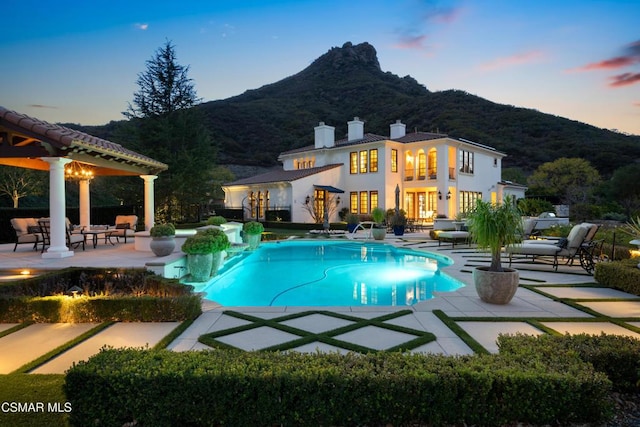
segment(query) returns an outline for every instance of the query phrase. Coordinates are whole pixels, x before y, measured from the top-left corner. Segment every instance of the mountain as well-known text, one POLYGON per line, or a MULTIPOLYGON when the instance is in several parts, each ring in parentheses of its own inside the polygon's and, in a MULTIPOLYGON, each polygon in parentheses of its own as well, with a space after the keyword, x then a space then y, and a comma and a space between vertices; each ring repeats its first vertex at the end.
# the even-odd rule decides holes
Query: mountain
POLYGON ((366 121, 365 132, 389 135, 389 125, 399 119, 407 125, 407 130, 434 131, 492 146, 508 154, 502 167, 518 167, 529 173, 542 163, 562 157, 579 157, 587 159, 605 176, 621 166, 640 161, 640 136, 629 136, 530 109, 498 104, 460 90, 432 92, 409 76, 401 77, 381 70, 375 48, 368 43, 354 45, 348 42, 341 47, 332 48, 299 73, 279 81, 228 99, 209 102, 199 105, 206 118, 214 140, 220 144, 221 163, 261 166, 276 166, 279 152, 313 144, 313 128, 321 121, 335 127, 337 139, 348 132, 346 122, 356 116, 366 121))

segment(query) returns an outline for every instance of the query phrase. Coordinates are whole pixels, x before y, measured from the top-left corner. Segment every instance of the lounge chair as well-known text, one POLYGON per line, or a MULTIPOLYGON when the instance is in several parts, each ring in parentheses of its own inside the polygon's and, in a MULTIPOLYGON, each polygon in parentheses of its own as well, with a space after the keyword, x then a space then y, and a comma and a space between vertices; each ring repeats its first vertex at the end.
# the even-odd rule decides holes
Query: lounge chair
POLYGON ((33 246, 33 250, 37 250, 38 245, 43 239, 37 220, 34 218, 12 218, 10 221, 15 233, 15 245, 13 251, 16 251, 18 244, 30 244, 33 246))
MULTIPOLYGON (((66 244, 70 249, 77 248, 81 246, 83 251, 85 250, 86 239, 86 235, 81 233, 71 233, 70 226, 70 222, 68 218, 66 218, 65 223, 66 240, 66 244)), ((51 244, 50 235, 50 219, 44 218, 37 221, 42 235, 42 248, 41 252, 44 252, 46 246, 48 246, 51 244)))
POLYGON ((527 240, 521 243, 508 246, 505 249, 509 256, 509 266, 511 266, 514 255, 523 255, 527 257, 531 256, 534 262, 536 258, 553 258, 552 265, 557 272, 558 266, 558 258, 563 257, 567 258, 567 264, 572 263, 574 258, 578 253, 583 245, 588 234, 593 236, 597 230, 597 225, 583 223, 573 227, 566 239, 552 240, 527 240))
POLYGON ((116 237, 118 242, 120 241, 120 237, 124 238, 124 243, 127 243, 127 237, 133 237, 135 233, 138 220, 138 217, 135 215, 117 215, 115 221, 115 229, 111 234, 112 237, 116 237))

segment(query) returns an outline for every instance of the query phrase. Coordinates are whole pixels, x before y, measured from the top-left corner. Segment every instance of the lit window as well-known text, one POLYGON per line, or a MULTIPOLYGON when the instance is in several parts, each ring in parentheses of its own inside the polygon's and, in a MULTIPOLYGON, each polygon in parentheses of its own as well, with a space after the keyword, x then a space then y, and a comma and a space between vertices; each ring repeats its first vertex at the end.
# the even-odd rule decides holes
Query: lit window
POLYGON ((364 151, 360 151, 360 173, 367 173, 368 169, 368 153, 365 149, 364 151))
POLYGON ((426 157, 425 153, 421 151, 418 155, 418 179, 422 180, 425 179, 426 175, 426 157))
POLYGON ((350 195, 350 212, 354 214, 358 214, 358 193, 356 192, 351 192, 350 195))
POLYGON ((476 205, 477 200, 482 198, 482 192, 460 191, 459 194, 459 212, 468 212, 474 209, 476 205))
POLYGON ((435 149, 430 149, 428 155, 428 173, 429 179, 436 179, 437 177, 437 153, 435 149))
POLYGON ((370 206, 371 210, 372 210, 377 207, 378 207, 378 191, 371 191, 370 194, 370 206))
POLYGON ((398 171, 398 153, 397 149, 392 149, 391 152, 391 172, 393 173, 397 173, 398 171))
POLYGON ((360 212, 361 214, 365 214, 369 212, 368 209, 368 194, 366 191, 362 191, 361 193, 360 191, 360 212))
POLYGON ((358 156, 357 152, 351 152, 350 155, 350 173, 353 174, 357 174, 358 172, 358 156))
POLYGON ((377 172, 378 170, 378 150, 376 149, 371 149, 370 151, 369 149, 370 172, 377 172))

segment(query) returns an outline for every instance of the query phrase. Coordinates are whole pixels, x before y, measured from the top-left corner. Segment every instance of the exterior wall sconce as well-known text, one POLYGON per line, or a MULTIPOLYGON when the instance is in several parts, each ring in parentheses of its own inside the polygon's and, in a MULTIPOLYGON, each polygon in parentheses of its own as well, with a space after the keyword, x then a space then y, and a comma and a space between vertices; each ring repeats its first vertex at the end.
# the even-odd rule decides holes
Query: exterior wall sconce
POLYGON ((335 203, 337 207, 338 204, 339 206, 341 199, 340 201, 340 196, 337 196, 335 203))
POLYGON ((451 199, 452 195, 450 191, 449 190, 446 196, 447 201, 448 200, 451 199))
POLYGON ((310 202, 310 197, 308 194, 305 199, 305 203, 307 206, 310 202))
POLYGON ((442 200, 442 194, 439 190, 438 192, 438 199, 441 200, 442 200))

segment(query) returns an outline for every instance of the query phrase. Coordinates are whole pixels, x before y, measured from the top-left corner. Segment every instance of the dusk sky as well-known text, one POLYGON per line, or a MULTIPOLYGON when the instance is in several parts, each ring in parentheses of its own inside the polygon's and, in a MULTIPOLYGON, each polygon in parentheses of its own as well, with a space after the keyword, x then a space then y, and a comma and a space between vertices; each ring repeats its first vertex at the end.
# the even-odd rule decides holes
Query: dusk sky
POLYGON ((409 75, 432 91, 458 89, 498 103, 528 108, 605 128, 640 135, 640 0, 448 0, 321 0, 244 1, 240 0, 131 1, 69 1, 3 0, 2 38, 0 44, 0 105, 46 121, 98 125, 125 118, 122 114, 134 97, 137 75, 147 69, 145 64, 168 39, 175 45, 178 63, 190 66, 189 76, 193 79, 198 96, 207 101, 222 99, 275 82, 298 72, 333 47, 368 42, 376 48, 382 69, 401 76, 409 75))

